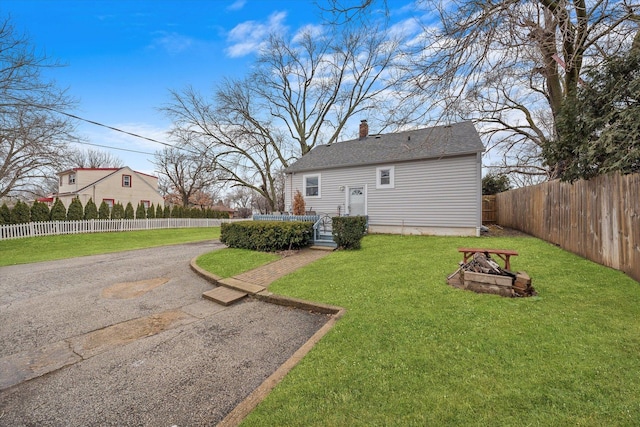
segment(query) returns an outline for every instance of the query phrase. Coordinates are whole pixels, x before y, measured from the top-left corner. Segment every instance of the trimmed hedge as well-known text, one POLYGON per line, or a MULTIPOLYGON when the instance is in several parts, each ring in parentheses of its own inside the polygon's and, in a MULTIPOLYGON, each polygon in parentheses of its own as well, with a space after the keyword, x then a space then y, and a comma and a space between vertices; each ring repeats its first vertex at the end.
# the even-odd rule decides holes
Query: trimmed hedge
POLYGON ((367 228, 367 218, 363 216, 354 216, 352 217, 344 216, 332 218, 332 225, 333 229, 332 233, 335 241, 339 248, 348 249, 360 249, 362 237, 366 234, 367 228))
POLYGON ((296 249, 309 245, 313 235, 313 222, 302 222, 294 221, 290 222, 270 221, 241 221, 243 222, 225 223, 221 224, 221 230, 220 241, 230 247, 270 252, 281 250, 296 249))

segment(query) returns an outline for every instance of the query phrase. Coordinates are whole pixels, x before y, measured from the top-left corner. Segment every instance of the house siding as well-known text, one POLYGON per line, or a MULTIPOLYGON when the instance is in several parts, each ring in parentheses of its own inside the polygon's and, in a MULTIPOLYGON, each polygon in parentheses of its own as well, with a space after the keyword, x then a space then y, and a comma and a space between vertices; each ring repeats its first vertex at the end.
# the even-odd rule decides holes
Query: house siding
MULTIPOLYGON (((346 200, 348 187, 366 186, 366 202, 370 228, 386 232, 407 228, 401 232, 415 233, 438 234, 437 229, 452 230, 441 234, 476 234, 477 229, 481 224, 481 204, 480 187, 481 175, 480 155, 474 154, 463 156, 380 164, 318 171, 321 175, 322 185, 320 198, 305 199, 307 210, 334 215, 338 214, 338 205, 342 214, 347 212, 346 200), (376 169, 381 166, 394 166, 394 188, 376 189, 376 169), (346 188, 342 191, 338 190, 342 186, 346 188)), ((286 183, 285 205, 289 210, 295 189, 302 189, 302 176, 314 172, 289 174, 286 183)))
POLYGON ((80 169, 76 171, 76 185, 68 185, 68 174, 63 175, 63 183, 60 187, 59 197, 67 209, 74 197, 78 197, 84 207, 90 198, 99 206, 103 199, 113 199, 115 204, 119 202, 125 205, 130 201, 135 209, 139 203, 144 200, 148 201, 156 206, 159 204, 164 206, 164 200, 157 190, 157 178, 138 173, 126 167, 119 170, 100 169, 96 170, 80 169), (131 187, 122 187, 122 175, 131 175, 131 187))

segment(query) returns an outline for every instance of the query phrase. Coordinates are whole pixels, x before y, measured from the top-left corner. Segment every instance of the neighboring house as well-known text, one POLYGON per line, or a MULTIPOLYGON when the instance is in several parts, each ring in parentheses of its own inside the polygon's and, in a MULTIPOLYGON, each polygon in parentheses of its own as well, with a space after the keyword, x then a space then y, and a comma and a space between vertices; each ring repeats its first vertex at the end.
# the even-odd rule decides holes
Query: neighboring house
POLYGON ((368 215, 370 233, 449 235, 479 235, 482 219, 481 196, 481 157, 484 147, 473 124, 469 122, 382 135, 369 135, 366 121, 361 122, 359 139, 316 147, 286 169, 285 204, 290 210, 296 189, 303 194, 307 210, 330 215, 368 215))
POLYGON ((98 207, 104 201, 111 207, 118 202, 126 206, 129 201, 135 209, 139 203, 143 203, 148 208, 152 203, 155 207, 159 204, 164 206, 164 201, 158 190, 158 181, 157 177, 135 171, 128 167, 120 168, 75 168, 58 173, 59 179, 59 191, 51 198, 59 198, 67 208, 74 198, 78 197, 84 207, 91 197, 98 207))

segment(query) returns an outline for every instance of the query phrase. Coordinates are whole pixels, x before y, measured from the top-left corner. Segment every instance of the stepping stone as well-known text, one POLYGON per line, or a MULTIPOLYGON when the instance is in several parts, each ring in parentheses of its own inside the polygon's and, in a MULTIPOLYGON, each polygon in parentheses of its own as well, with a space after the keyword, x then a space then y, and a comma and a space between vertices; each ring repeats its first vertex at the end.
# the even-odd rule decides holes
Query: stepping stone
POLYGON ((203 297, 210 300, 222 305, 228 306, 241 299, 248 295, 247 293, 228 288, 226 287, 220 286, 218 287, 203 293, 203 297))

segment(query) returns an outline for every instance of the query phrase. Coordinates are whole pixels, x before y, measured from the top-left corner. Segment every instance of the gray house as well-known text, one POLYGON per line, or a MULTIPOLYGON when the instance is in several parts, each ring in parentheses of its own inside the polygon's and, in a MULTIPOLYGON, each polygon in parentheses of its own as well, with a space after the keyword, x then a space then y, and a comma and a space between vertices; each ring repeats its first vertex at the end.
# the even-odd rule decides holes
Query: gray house
POLYGON ((297 189, 303 194, 307 209, 319 214, 338 215, 368 215, 370 233, 453 235, 478 235, 482 221, 481 202, 481 157, 484 147, 473 124, 466 122, 383 135, 369 135, 366 121, 361 122, 359 139, 319 146, 312 150, 286 169, 285 206, 290 209, 297 189))

